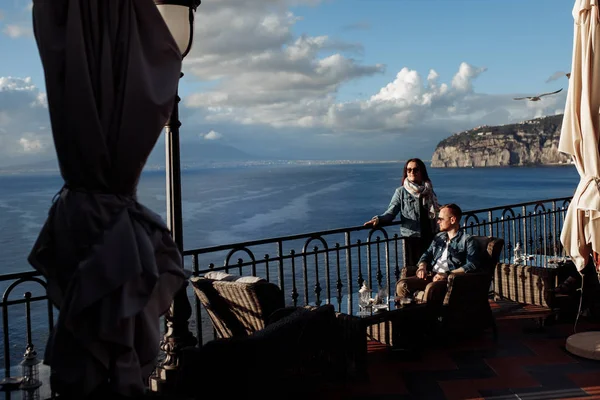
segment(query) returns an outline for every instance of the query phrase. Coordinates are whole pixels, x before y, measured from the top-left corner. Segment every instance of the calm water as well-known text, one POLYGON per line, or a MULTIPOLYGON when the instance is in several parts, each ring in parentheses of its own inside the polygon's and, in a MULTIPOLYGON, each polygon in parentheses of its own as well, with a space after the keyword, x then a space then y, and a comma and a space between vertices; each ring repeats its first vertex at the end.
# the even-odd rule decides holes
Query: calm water
MULTIPOLYGON (((184 247, 188 249, 298 233, 360 225, 377 213, 383 212, 400 180, 402 164, 358 164, 348 165, 245 167, 184 171, 182 178, 184 229, 184 247)), ((430 174, 440 203, 456 202, 465 210, 572 195, 579 179, 576 169, 570 166, 557 167, 447 169, 430 169, 430 174)), ((26 258, 44 221, 52 199, 63 183, 59 176, 0 176, 0 247, 0 273, 31 270, 26 258)), ((140 202, 166 218, 165 172, 149 172, 143 174, 138 191, 140 202)))
MULTIPOLYGON (((401 176, 402 164, 358 164, 350 165, 241 167, 185 171, 182 178, 184 226, 184 247, 188 249, 300 233, 361 225, 364 221, 385 210, 401 176)), ((458 169, 430 169, 430 176, 441 203, 455 202, 465 210, 469 210, 572 195, 579 179, 576 169, 571 166, 555 167, 458 169)), ((16 176, 0 176, 0 274, 32 270, 26 259, 44 221, 53 197, 63 184, 59 176, 20 175, 16 176)), ((140 202, 165 217, 166 200, 164 172, 149 172, 143 174, 138 191, 140 202)), ((13 306, 9 310, 12 365, 20 361, 25 345, 25 325, 24 306, 13 306)), ((33 305, 33 340, 42 357, 48 329, 46 310, 40 303, 33 305)), ((36 287, 21 286, 19 292, 12 295, 11 300, 20 297, 25 289, 40 293, 36 287)), ((7 286, 0 284, 1 292, 7 286)))

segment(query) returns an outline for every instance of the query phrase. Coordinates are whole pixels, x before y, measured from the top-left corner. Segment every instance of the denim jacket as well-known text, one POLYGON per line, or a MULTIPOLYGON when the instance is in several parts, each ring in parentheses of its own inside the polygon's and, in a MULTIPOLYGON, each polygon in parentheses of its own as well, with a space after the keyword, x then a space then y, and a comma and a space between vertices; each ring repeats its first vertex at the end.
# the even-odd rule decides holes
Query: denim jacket
MULTIPOLYGON (((451 239, 448 248, 448 266, 451 271, 462 267, 467 272, 475 270, 479 264, 479 247, 472 235, 466 233, 462 230, 459 230, 456 236, 451 239)), ((436 262, 442 255, 447 243, 448 236, 448 232, 440 232, 434 238, 431 244, 425 253, 419 258, 419 263, 424 262, 428 265, 428 270, 432 269, 436 262)))
MULTIPOLYGON (((386 223, 392 222, 399 213, 400 215, 400 237, 420 237, 421 235, 419 200, 410 194, 403 186, 396 188, 395 192, 385 213, 376 216, 381 222, 386 223)), ((436 231, 436 226, 432 226, 433 233, 436 231)))

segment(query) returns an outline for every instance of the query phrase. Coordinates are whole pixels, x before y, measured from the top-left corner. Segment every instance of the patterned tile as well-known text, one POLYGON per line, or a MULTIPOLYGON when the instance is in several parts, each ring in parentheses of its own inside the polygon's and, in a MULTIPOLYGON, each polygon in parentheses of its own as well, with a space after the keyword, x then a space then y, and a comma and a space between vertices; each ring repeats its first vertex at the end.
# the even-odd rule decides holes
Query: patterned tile
MULTIPOLYGON (((348 383, 322 392, 315 398, 340 399, 474 399, 497 400, 520 399, 524 400, 545 399, 600 399, 600 361, 582 359, 565 351, 565 340, 574 330, 572 324, 550 324, 541 331, 529 334, 526 329, 531 321, 521 320, 505 320, 498 323, 499 337, 496 343, 489 334, 444 346, 434 344, 424 347, 412 358, 393 351, 377 342, 369 342, 369 382, 361 384, 348 383)), ((576 326, 578 331, 599 330, 600 324, 581 322, 576 326)))
POLYGON ((596 371, 585 371, 587 372, 575 373, 566 373, 567 377, 577 386, 581 388, 589 395, 595 395, 600 396, 600 372, 596 371))

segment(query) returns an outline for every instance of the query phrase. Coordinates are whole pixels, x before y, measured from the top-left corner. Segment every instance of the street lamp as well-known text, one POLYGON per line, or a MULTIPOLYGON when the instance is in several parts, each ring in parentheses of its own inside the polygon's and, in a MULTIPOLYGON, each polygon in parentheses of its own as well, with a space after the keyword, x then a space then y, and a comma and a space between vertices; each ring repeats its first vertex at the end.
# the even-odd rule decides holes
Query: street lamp
POLYGON ((184 58, 189 52, 191 48, 193 40, 194 24, 194 14, 197 8, 200 4, 202 0, 153 0, 166 23, 184 58))
MULTIPOLYGON (((173 110, 165 128, 167 187, 167 222, 179 250, 183 252, 183 222, 181 206, 181 184, 179 130, 181 124, 179 120, 178 106, 180 99, 177 94, 173 110)), ((188 54, 192 46, 194 27, 194 14, 201 1, 197 0, 154 0, 156 5, 178 46, 183 58, 188 54)))
MULTIPOLYGON (((157 369, 157 375, 151 385, 153 390, 160 390, 160 381, 167 381, 176 380, 178 371, 180 350, 184 347, 196 345, 197 341, 188 329, 188 322, 191 315, 191 307, 187 296, 186 283, 175 296, 165 319, 165 333, 159 347, 165 352, 165 358, 160 368, 157 369)), ((179 129, 181 125, 178 107, 180 97, 176 94, 173 110, 165 126, 167 212, 167 223, 176 244, 183 253, 183 228, 181 186, 180 151, 179 129)), ((194 29, 194 14, 202 0, 153 0, 156 5, 172 35, 183 57, 189 53, 192 45, 194 29)))

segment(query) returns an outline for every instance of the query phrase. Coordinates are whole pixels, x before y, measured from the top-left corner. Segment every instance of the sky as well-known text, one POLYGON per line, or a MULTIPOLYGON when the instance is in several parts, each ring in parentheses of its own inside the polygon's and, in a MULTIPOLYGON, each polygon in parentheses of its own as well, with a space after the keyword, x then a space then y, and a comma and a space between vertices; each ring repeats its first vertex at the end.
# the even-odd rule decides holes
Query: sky
MULTIPOLYGON (((260 157, 308 159, 404 160, 415 156, 429 160, 438 142, 453 133, 483 125, 505 124, 563 112, 572 54, 573 30, 573 0, 203 0, 197 11, 193 48, 183 61, 184 76, 180 82, 181 143, 199 145, 210 142, 230 146, 260 157), (533 102, 512 99, 562 89, 561 93, 533 102)), ((44 75, 31 25, 32 0, 1 0, 0 5, 0 119, 0 166, 55 159, 45 91, 44 75)), ((162 137, 153 152, 164 153, 162 137)))

